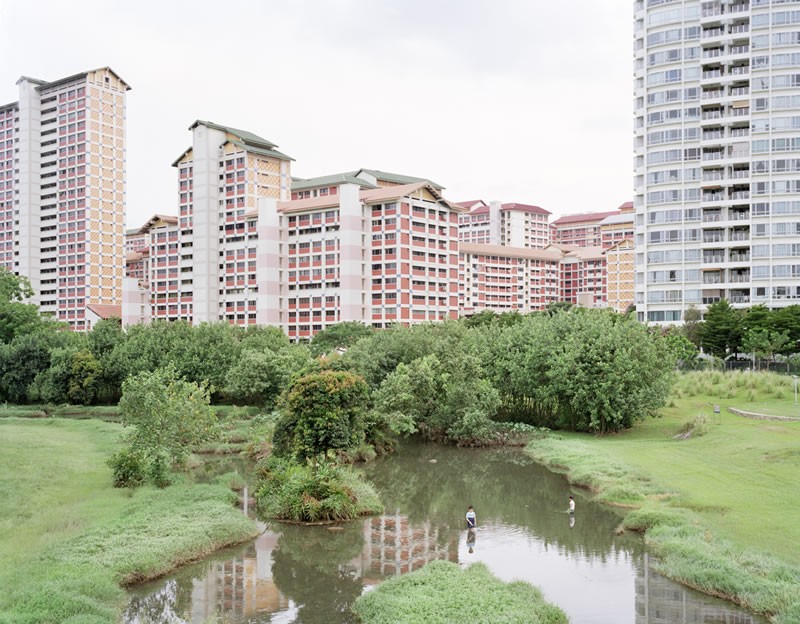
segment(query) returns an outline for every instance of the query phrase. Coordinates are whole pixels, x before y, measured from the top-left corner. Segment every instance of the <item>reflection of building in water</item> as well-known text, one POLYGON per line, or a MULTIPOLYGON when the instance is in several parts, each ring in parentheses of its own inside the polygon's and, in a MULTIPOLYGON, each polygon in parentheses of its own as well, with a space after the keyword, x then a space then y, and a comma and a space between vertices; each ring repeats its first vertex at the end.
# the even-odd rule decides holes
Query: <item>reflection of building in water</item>
POLYGON ((402 574, 415 570, 434 560, 449 560, 457 563, 457 545, 443 535, 439 528, 432 528, 430 522, 412 524, 408 517, 397 514, 375 517, 365 522, 365 544, 363 554, 372 572, 381 577, 402 574))
POLYGON ((233 559, 213 563, 205 577, 193 581, 190 622, 197 624, 214 621, 218 614, 223 612, 232 617, 245 617, 261 612, 275 612, 288 608, 289 600, 281 594, 272 577, 272 552, 276 546, 279 537, 276 533, 267 532, 258 537, 254 545, 246 550, 242 555, 233 559))
POLYGON ((642 559, 636 567, 636 624, 757 624, 763 621, 732 605, 728 606, 720 600, 691 591, 653 571, 648 555, 644 554, 642 559))

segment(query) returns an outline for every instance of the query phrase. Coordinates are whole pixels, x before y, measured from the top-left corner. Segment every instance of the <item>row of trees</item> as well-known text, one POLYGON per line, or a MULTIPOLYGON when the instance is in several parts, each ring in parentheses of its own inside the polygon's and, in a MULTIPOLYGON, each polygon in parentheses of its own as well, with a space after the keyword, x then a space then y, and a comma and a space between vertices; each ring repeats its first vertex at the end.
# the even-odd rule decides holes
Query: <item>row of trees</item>
POLYGON ((735 309, 724 299, 709 306, 701 321, 698 309, 691 308, 686 312, 685 322, 680 331, 687 339, 707 353, 722 358, 739 353, 756 354, 757 358, 769 360, 777 354, 788 356, 800 352, 800 306, 791 306, 774 310, 770 310, 764 306, 755 306, 741 310, 735 309))

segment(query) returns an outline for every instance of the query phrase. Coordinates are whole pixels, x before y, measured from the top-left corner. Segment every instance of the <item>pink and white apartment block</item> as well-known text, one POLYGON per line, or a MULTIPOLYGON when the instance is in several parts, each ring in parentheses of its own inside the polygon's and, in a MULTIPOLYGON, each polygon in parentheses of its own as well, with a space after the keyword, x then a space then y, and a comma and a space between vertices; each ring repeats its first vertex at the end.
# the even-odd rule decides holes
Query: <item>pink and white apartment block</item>
POLYGON ((129 276, 125 289, 124 324, 130 324, 155 319, 186 320, 195 324, 223 320, 240 325, 256 324, 257 286, 256 268, 258 237, 255 213, 259 198, 288 199, 291 186, 291 158, 277 150, 277 145, 250 132, 198 119, 190 127, 193 137, 192 145, 172 163, 178 172, 178 218, 170 220, 162 218, 149 228, 149 271, 146 283, 129 276))
POLYGON ((396 323, 406 325, 457 318, 459 310, 458 233, 458 215, 464 210, 443 198, 437 187, 427 180, 404 184, 390 182, 376 188, 365 188, 359 183, 343 183, 334 192, 286 202, 259 201, 258 223, 259 237, 258 324, 279 325, 292 340, 307 339, 331 324, 346 321, 359 321, 380 329, 396 323))
POLYGON ((550 212, 538 206, 516 203, 484 202, 482 199, 458 203, 468 211, 459 216, 459 240, 468 243, 498 245, 521 248, 544 248, 551 243, 550 227, 548 223, 550 212))
POLYGON ((607 248, 629 237, 633 237, 634 229, 634 208, 632 202, 625 202, 618 209, 613 211, 586 213, 565 216, 555 220, 551 225, 552 229, 552 242, 561 245, 573 245, 583 247, 601 246, 607 248))
MULTIPOLYGON (((50 81, 44 81, 22 76, 18 81, 19 101, 0 107, 0 265, 29 279, 35 292, 32 302, 40 307, 41 312, 67 324, 72 329, 87 330, 98 316, 88 306, 117 306, 121 305, 124 265, 125 157, 126 92, 131 88, 112 69, 105 67, 50 81)), ((113 308, 99 307, 104 313, 113 308)))
POLYGON ((514 311, 524 313, 546 309, 548 304, 559 301, 560 291, 560 263, 564 253, 556 248, 540 249, 524 248, 461 242, 459 248, 461 282, 459 295, 460 311, 461 316, 469 316, 485 310, 501 313, 514 311))

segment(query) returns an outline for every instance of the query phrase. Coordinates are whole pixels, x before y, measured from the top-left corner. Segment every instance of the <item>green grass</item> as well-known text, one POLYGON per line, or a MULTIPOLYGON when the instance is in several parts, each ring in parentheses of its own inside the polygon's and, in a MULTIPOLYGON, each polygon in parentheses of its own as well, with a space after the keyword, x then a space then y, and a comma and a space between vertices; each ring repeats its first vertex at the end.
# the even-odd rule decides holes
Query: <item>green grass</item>
POLYGON ((54 417, 74 419, 97 419, 109 422, 119 422, 120 417, 117 405, 99 406, 65 405, 18 405, 0 404, 0 418, 8 417, 31 418, 37 418, 54 417))
POLYGON ((356 601, 354 610, 364 624, 450 624, 454 622, 463 622, 471 624, 564 624, 568 622, 566 615, 558 608, 545 602, 539 590, 525 582, 504 583, 492 575, 485 565, 477 563, 463 570, 453 562, 431 562, 420 570, 388 580, 356 601))
POLYGON ((647 531, 647 540, 660 557, 664 573, 709 593, 729 598, 763 614, 781 613, 785 622, 800 621, 800 479, 800 423, 754 420, 728 413, 728 406, 756 412, 755 406, 770 406, 780 414, 793 405, 791 379, 771 374, 695 373, 682 376, 677 385, 672 407, 664 408, 661 418, 647 420, 618 435, 599 437, 570 434, 533 443, 528 450, 543 463, 564 468, 573 482, 593 490, 601 501, 640 508, 625 516, 626 527, 647 531), (682 440, 672 438, 700 415, 709 418, 706 435, 682 440), (719 417, 713 414, 714 403, 721 405, 719 417))
POLYGON ((157 577, 184 563, 204 556, 221 547, 242 541, 256 533, 253 524, 234 508, 235 495, 225 485, 176 485, 164 490, 144 488, 135 492, 113 489, 106 458, 117 448, 120 426, 95 420, 29 419, 0 419, 0 536, 0 588, 0 622, 14 624, 70 622, 92 623, 115 622, 126 599, 121 585, 157 577))

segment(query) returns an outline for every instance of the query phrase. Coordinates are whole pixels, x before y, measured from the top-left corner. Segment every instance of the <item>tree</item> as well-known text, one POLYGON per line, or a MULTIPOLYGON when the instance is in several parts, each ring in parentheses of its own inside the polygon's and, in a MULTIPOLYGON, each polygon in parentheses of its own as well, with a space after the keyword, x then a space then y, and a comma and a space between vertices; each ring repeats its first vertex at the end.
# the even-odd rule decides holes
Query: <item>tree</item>
POLYGON ((672 382, 675 360, 663 338, 649 333, 644 326, 629 317, 604 310, 583 310, 579 313, 528 316, 523 323, 487 337, 476 351, 481 359, 483 369, 502 397, 501 415, 505 418, 520 420, 538 426, 604 433, 630 427, 637 420, 656 413, 665 403, 672 382))
POLYGON ((284 413, 276 426, 274 441, 274 452, 278 455, 290 456, 301 462, 328 451, 352 448, 364 440, 364 417, 369 398, 368 386, 361 377, 345 371, 323 371, 303 376, 296 380, 287 392, 284 403, 284 413))
POLYGON ((316 356, 328 354, 337 349, 347 349, 362 338, 369 336, 373 333, 373 329, 358 321, 348 321, 335 324, 324 329, 314 336, 310 344, 312 354, 316 356))
POLYGON ((232 399, 259 406, 271 408, 283 391, 287 388, 292 377, 312 363, 307 347, 299 345, 287 347, 277 352, 269 350, 245 350, 228 372, 225 390, 225 394, 232 399))
MULTIPOLYGON (((750 329, 744 336, 742 348, 748 353, 752 353, 756 359, 771 361, 774 355, 782 350, 789 342, 789 337, 787 333, 781 332, 771 331, 767 329, 750 329)), ((755 367, 757 362, 753 362, 755 367)))
POLYGON ((412 433, 419 430, 427 439, 440 440, 466 445, 481 445, 491 441, 494 430, 492 419, 500 403, 499 394, 487 380, 483 379, 479 362, 475 357, 457 352, 443 362, 435 355, 429 355, 415 360, 409 364, 401 364, 384 381, 376 394, 376 410, 384 415, 395 433, 412 433))
POLYGON ((665 333, 663 337, 667 346, 680 367, 687 368, 691 368, 695 361, 699 352, 697 347, 688 339, 683 331, 679 327, 674 327, 665 333))
POLYGON ((182 465, 188 455, 191 446, 212 439, 215 433, 216 417, 214 410, 210 406, 210 396, 207 384, 199 384, 178 378, 174 369, 162 368, 151 372, 142 372, 127 379, 122 385, 122 397, 118 405, 123 424, 134 428, 127 436, 127 442, 131 449, 151 459, 165 457, 172 465, 182 465))
POLYGON ((741 343, 742 331, 741 318, 738 312, 730 306, 727 300, 723 299, 718 302, 711 304, 705 314, 701 335, 701 345, 705 351, 723 359, 726 355, 737 353, 741 343))
POLYGON ((90 351, 72 346, 55 348, 51 351, 49 367, 38 374, 28 388, 29 399, 51 403, 61 403, 68 402, 76 404, 91 405, 96 399, 102 373, 101 365, 90 351))
POLYGON ((32 297, 34 293, 27 278, 15 275, 4 267, 0 267, 0 342, 11 342, 15 337, 33 333, 40 330, 47 323, 42 318, 36 305, 25 303, 26 299, 32 297))
POLYGON ((690 305, 684 313, 684 322, 683 329, 685 337, 698 349, 701 347, 702 317, 701 313, 695 306, 690 305))

